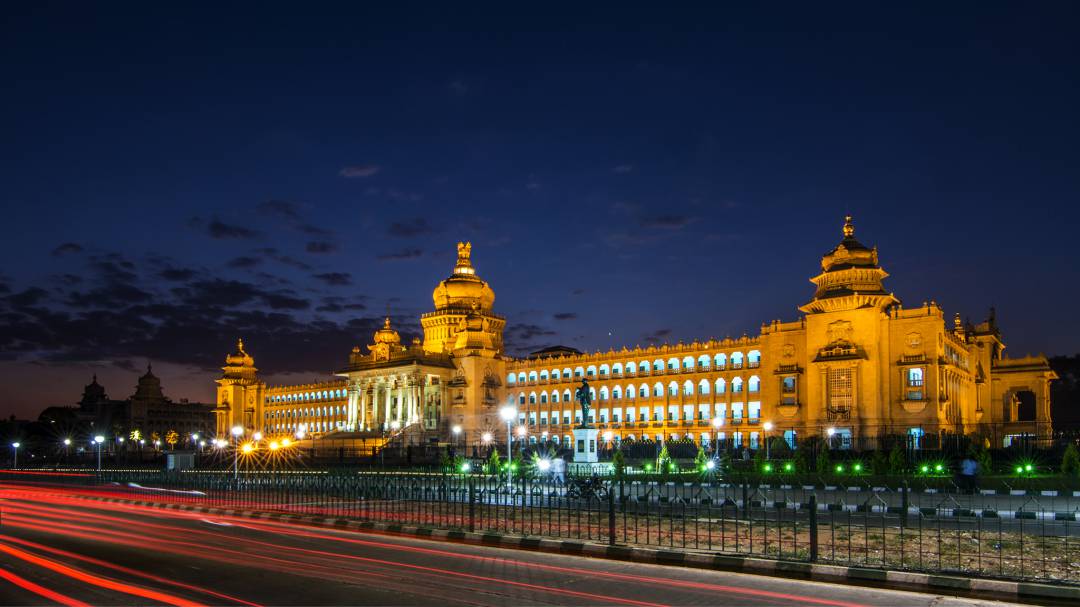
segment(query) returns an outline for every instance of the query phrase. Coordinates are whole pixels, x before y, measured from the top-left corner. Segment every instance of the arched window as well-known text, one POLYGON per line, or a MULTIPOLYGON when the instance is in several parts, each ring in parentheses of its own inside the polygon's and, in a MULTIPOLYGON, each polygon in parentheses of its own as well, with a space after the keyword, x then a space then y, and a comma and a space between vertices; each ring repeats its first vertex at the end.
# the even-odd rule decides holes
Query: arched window
POLYGON ((599 368, 599 374, 601 377, 605 377, 609 375, 610 371, 610 367, 606 364, 602 364, 599 368))
POLYGON ((638 364, 638 373, 648 373, 649 369, 650 369, 650 365, 648 361, 640 361, 638 364))
POLYGON ((535 371, 531 371, 528 376, 528 380, 531 382, 535 382, 537 379, 537 374, 535 371))
POLYGON ((699 383, 699 395, 708 395, 710 392, 710 384, 707 379, 702 379, 699 383))
POLYGON ((760 366, 760 360, 761 356, 760 351, 756 350, 751 350, 748 354, 747 359, 748 363, 751 368, 755 368, 760 366))
POLYGON ((658 382, 653 385, 653 397, 660 397, 664 395, 663 389, 663 385, 658 382))
POLYGON ((718 378, 715 383, 716 388, 715 389, 716 394, 724 394, 726 390, 726 382, 724 378, 718 378))
POLYGON ((540 395, 540 403, 543 404, 547 404, 548 400, 548 396, 546 392, 542 392, 540 395))
POLYGON ((635 387, 632 383, 626 386, 625 393, 628 398, 634 398, 637 394, 635 387))
POLYGON ((596 366, 592 365, 590 365, 586 370, 586 376, 589 377, 595 377, 596 375, 597 370, 596 366))
POLYGON ((744 359, 743 353, 739 352, 734 352, 731 356, 731 363, 733 368, 737 369, 742 368, 744 359))
POLYGON ((653 371, 658 372, 662 371, 664 368, 664 361, 660 359, 653 360, 653 371))
POLYGON ((644 398, 648 397, 648 387, 644 384, 640 386, 639 391, 639 396, 640 398, 644 398))
POLYGON ((671 381, 668 386, 668 394, 673 397, 678 395, 678 385, 676 381, 671 381))
POLYGON ((692 381, 688 380, 684 382, 683 389, 683 396, 690 396, 694 394, 694 385, 692 381))
POLYGON ((541 370, 539 377, 541 381, 545 381, 549 379, 549 374, 547 370, 541 370))
POLYGON ((563 395, 563 402, 571 402, 571 394, 569 390, 564 390, 563 395))
POLYGON ((667 361, 667 370, 675 370, 679 369, 680 363, 678 358, 669 358, 667 361))
POLYGON ((695 359, 691 356, 687 356, 683 358, 682 365, 683 369, 692 369, 695 365, 695 359))
POLYGON ((632 361, 626 363, 625 370, 626 373, 636 373, 637 367, 636 363, 632 361))
POLYGON ((711 359, 709 355, 703 353, 698 359, 698 367, 704 369, 710 366, 711 359))
POLYGON ((593 401, 597 400, 597 396, 595 388, 591 387, 590 386, 589 392, 590 390, 590 396, 593 401))
POLYGON ((611 371, 613 374, 617 374, 621 375, 623 371, 623 367, 622 363, 615 363, 612 367, 611 371))
POLYGON ((722 353, 716 354, 714 360, 716 369, 722 369, 726 368, 727 358, 726 354, 722 353))
POLYGON ((551 375, 550 375, 552 379, 559 379, 560 375, 560 371, 558 369, 554 369, 551 371, 551 375))
POLYGON ((621 398, 622 392, 621 393, 621 388, 617 386, 615 386, 612 390, 612 398, 617 400, 621 398))
POLYGON ((525 404, 525 395, 523 392, 518 394, 518 400, 519 404, 525 404))
POLYGON ((560 403, 559 394, 557 391, 553 391, 551 394, 551 402, 554 403, 560 403))
POLYGON ((609 393, 607 387, 602 387, 600 390, 599 394, 600 400, 604 400, 604 401, 608 400, 609 396, 609 393))
POLYGON ((518 382, 523 384, 526 380, 526 375, 523 371, 518 374, 518 382))
POLYGON ((743 386, 743 381, 741 377, 736 377, 731 381, 732 387, 732 393, 738 393, 742 392, 743 386))
POLYGON ((536 393, 532 391, 529 395, 529 404, 536 404, 537 400, 536 393))
POLYGON ((748 391, 754 393, 759 392, 760 388, 760 381, 759 377, 755 375, 750 377, 748 383, 748 391))
POLYGON ((572 376, 572 371, 568 368, 564 368, 562 371, 562 378, 565 379, 570 379, 572 376))

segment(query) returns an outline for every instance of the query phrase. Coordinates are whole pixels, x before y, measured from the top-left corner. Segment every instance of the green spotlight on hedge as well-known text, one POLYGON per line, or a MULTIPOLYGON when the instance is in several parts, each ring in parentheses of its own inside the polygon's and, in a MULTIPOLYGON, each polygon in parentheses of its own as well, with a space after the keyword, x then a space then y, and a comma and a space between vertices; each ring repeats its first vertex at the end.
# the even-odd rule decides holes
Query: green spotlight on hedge
POLYGON ((928 474, 930 469, 928 465, 922 465, 920 469, 920 471, 924 474, 928 474))
POLYGON ((647 462, 644 467, 646 472, 651 472, 653 468, 652 464, 648 464, 647 462))
POLYGON ((939 473, 943 471, 943 465, 939 463, 935 465, 934 470, 939 473))
POLYGON ((770 464, 765 464, 763 470, 764 468, 764 472, 768 473, 772 471, 772 465, 770 464))
POLYGON ((1032 464, 1028 463, 1024 467, 1025 472, 1032 472, 1034 468, 1032 464))
POLYGON ((853 468, 856 473, 860 472, 862 471, 862 467, 861 464, 857 463, 856 463, 853 468))
POLYGON ((784 464, 784 470, 787 472, 791 472, 795 469, 793 463, 789 462, 784 464))
POLYGON ((1017 474, 1022 474, 1024 470, 1023 466, 1017 466, 1015 470, 1017 474))
POLYGON ((837 465, 835 469, 836 472, 838 473, 842 473, 844 469, 842 465, 837 465))

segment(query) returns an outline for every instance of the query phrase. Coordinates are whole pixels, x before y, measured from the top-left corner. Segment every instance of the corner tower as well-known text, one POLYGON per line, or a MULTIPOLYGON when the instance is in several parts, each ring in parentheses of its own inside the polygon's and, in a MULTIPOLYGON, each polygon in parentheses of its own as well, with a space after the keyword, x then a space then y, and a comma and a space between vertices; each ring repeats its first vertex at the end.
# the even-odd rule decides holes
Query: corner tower
POLYGON ((434 312, 422 315, 421 322, 424 333, 423 349, 427 353, 447 354, 462 349, 484 348, 494 355, 502 352, 505 319, 493 313, 495 294, 488 284, 477 276, 471 262, 471 244, 459 242, 457 246, 457 261, 450 277, 440 282, 433 292, 434 312), (459 333, 467 333, 466 338, 459 338, 459 333))
POLYGON ((265 383, 257 379, 253 358, 245 352, 243 342, 239 338, 236 352, 227 356, 222 377, 215 381, 218 385, 215 410, 216 422, 216 435, 220 438, 228 438, 231 428, 238 425, 243 427, 249 432, 262 429, 265 383))

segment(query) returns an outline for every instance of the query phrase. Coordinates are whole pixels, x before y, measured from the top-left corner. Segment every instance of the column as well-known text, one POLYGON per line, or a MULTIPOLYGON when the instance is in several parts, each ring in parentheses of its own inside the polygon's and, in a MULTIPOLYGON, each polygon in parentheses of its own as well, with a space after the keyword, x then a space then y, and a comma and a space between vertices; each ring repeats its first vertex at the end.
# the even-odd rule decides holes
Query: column
POLYGON ((404 388, 405 378, 400 376, 397 381, 397 386, 395 391, 397 400, 396 417, 399 427, 403 427, 404 404, 405 386, 404 388))
POLYGON ((382 420, 384 428, 388 428, 391 416, 392 390, 391 379, 388 377, 383 379, 384 389, 385 412, 383 420, 382 420))
POLYGON ((368 385, 365 381, 360 387, 360 394, 359 398, 360 402, 359 423, 359 430, 367 430, 367 419, 368 397, 368 385))
POLYGON ((347 389, 347 414, 346 427, 348 431, 356 431, 358 420, 358 405, 359 391, 356 382, 350 382, 347 389))

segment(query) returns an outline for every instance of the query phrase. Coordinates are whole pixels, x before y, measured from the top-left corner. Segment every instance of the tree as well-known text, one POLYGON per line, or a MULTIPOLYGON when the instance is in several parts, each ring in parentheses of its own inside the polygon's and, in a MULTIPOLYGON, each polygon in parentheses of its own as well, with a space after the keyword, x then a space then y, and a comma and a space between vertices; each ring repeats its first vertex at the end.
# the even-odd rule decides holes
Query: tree
POLYGON ((699 471, 704 471, 705 469, 708 458, 703 447, 699 445, 695 457, 694 462, 695 468, 699 471))
POLYGON ((165 442, 170 446, 170 450, 174 450, 176 445, 179 440, 179 435, 175 430, 169 429, 165 436, 165 442))
POLYGON ((904 450, 899 444, 895 444, 892 449, 889 455, 888 466, 888 472, 892 475, 902 475, 908 470, 908 464, 906 454, 904 450))
POLYGON ((489 474, 498 474, 501 467, 501 460, 497 449, 493 449, 489 458, 485 466, 485 472, 489 474))
POLYGON ((657 456, 656 464, 657 470, 661 475, 665 479, 670 471, 671 463, 671 458, 666 443, 665 443, 657 456))
POLYGON ((616 477, 621 477, 624 475, 626 466, 625 457, 620 447, 614 452, 612 459, 613 470, 616 477))
POLYGON ((831 459, 828 448, 821 448, 818 453, 815 464, 817 472, 820 474, 826 474, 830 472, 831 466, 831 459))
POLYGON ((871 458, 870 467, 874 475, 884 475, 888 472, 889 466, 888 456, 881 450, 879 449, 874 451, 871 458))
POLYGON ((795 472, 806 472, 809 468, 809 462, 807 456, 807 451, 805 447, 801 447, 794 450, 792 461, 795 472))
POLYGON ((1067 446, 1062 458, 1061 470, 1065 475, 1074 476, 1080 476, 1080 451, 1074 441, 1067 446))
POLYGON ((992 458, 988 449, 979 441, 972 441, 968 450, 969 456, 977 462, 980 470, 984 474, 989 474, 992 470, 992 458))
POLYGON ((765 453, 765 449, 763 447, 757 449, 754 456, 753 463, 755 473, 761 473, 764 471, 764 467, 766 463, 765 453))

